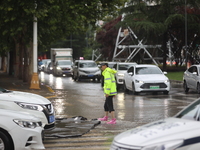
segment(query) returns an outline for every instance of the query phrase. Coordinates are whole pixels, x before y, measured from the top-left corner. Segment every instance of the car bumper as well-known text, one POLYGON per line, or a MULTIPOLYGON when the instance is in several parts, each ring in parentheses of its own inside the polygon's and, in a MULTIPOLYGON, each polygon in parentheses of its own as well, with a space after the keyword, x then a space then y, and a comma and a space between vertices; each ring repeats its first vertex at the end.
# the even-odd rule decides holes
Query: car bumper
POLYGON ((42 141, 42 132, 43 128, 39 127, 37 127, 33 129, 27 128, 17 127, 8 132, 11 136, 13 140, 14 144, 14 149, 19 150, 36 149, 45 149, 45 148, 42 141))
POLYGON ((160 92, 169 91, 170 89, 170 84, 169 82, 163 83, 165 82, 159 82, 157 83, 135 83, 135 91, 138 92, 160 92))

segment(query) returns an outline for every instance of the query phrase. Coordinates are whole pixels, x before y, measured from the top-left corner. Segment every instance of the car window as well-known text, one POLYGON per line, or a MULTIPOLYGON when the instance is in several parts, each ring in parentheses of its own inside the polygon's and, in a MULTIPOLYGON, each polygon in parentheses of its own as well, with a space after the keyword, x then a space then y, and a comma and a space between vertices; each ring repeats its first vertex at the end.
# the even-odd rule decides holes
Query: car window
POLYGON ((130 67, 127 71, 128 73, 132 72, 133 74, 133 67, 130 67))
POLYGON ((193 73, 193 66, 189 68, 188 71, 191 73, 193 73))
POLYGON ((179 114, 175 117, 177 118, 180 118, 194 120, 199 120, 200 118, 200 101, 198 101, 194 103, 188 107, 179 114))
POLYGON ((119 70, 126 70, 132 66, 134 64, 119 64, 118 69, 119 70))
POLYGON ((92 62, 83 62, 85 63, 80 63, 79 66, 81 68, 88 68, 97 67, 96 63, 92 62))
POLYGON ((137 76, 139 74, 162 74, 161 70, 159 68, 155 67, 139 67, 137 69, 136 67, 136 72, 137 76))

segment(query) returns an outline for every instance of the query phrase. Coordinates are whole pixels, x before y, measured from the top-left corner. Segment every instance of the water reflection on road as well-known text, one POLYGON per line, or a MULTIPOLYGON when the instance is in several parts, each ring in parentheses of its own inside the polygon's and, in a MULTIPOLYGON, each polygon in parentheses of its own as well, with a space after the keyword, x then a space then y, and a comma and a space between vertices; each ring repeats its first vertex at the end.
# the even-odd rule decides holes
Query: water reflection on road
MULTIPOLYGON (((91 80, 83 80, 76 82, 70 77, 55 77, 51 75, 41 72, 40 77, 41 82, 51 87, 55 92, 55 97, 50 99, 53 104, 56 111, 56 117, 83 116, 90 119, 98 118, 103 116, 103 111, 104 97, 102 88, 100 83, 96 81, 94 82, 91 80)), ((122 90, 118 91, 118 94, 114 100, 115 108, 116 112, 116 116, 118 120, 137 122, 142 124, 172 116, 174 115, 184 107, 199 97, 199 95, 194 92, 189 93, 187 95, 183 93, 182 85, 177 84, 173 85, 169 95, 164 95, 160 93, 156 94, 148 93, 143 93, 138 95, 134 95, 131 93, 128 94, 123 92, 122 90)))

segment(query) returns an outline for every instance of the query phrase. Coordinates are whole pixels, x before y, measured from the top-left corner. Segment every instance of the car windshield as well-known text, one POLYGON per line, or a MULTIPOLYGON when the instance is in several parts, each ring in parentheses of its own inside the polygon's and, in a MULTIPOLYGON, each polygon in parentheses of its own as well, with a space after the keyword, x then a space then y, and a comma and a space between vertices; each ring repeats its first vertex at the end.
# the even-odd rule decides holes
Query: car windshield
POLYGON ((60 61, 59 60, 58 65, 72 65, 72 62, 70 61, 60 61))
POLYGON ((179 114, 175 117, 177 118, 180 118, 192 120, 198 120, 199 122, 200 118, 200 100, 197 101, 185 109, 179 114))
POLYGON ((129 67, 133 65, 134 64, 119 64, 118 69, 119 70, 128 70, 129 67))
POLYGON ((139 67, 137 68, 136 69, 136 73, 137 75, 146 74, 162 74, 162 73, 159 68, 155 67, 139 67))
POLYGON ((85 63, 80 63, 80 68, 88 68, 97 67, 96 63, 92 62, 83 62, 85 63))

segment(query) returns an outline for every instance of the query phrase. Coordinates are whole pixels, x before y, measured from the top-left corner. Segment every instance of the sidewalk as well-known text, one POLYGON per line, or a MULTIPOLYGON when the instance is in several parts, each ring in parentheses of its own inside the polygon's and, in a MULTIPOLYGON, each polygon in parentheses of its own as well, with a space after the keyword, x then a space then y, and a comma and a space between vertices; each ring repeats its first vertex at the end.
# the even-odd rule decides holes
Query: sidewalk
POLYGON ((0 87, 9 90, 19 91, 28 92, 41 95, 42 96, 48 98, 46 97, 54 95, 50 89, 50 88, 45 85, 40 85, 40 89, 30 89, 30 84, 27 82, 23 82, 23 81, 18 79, 11 75, 9 75, 4 72, 0 71, 0 87))

